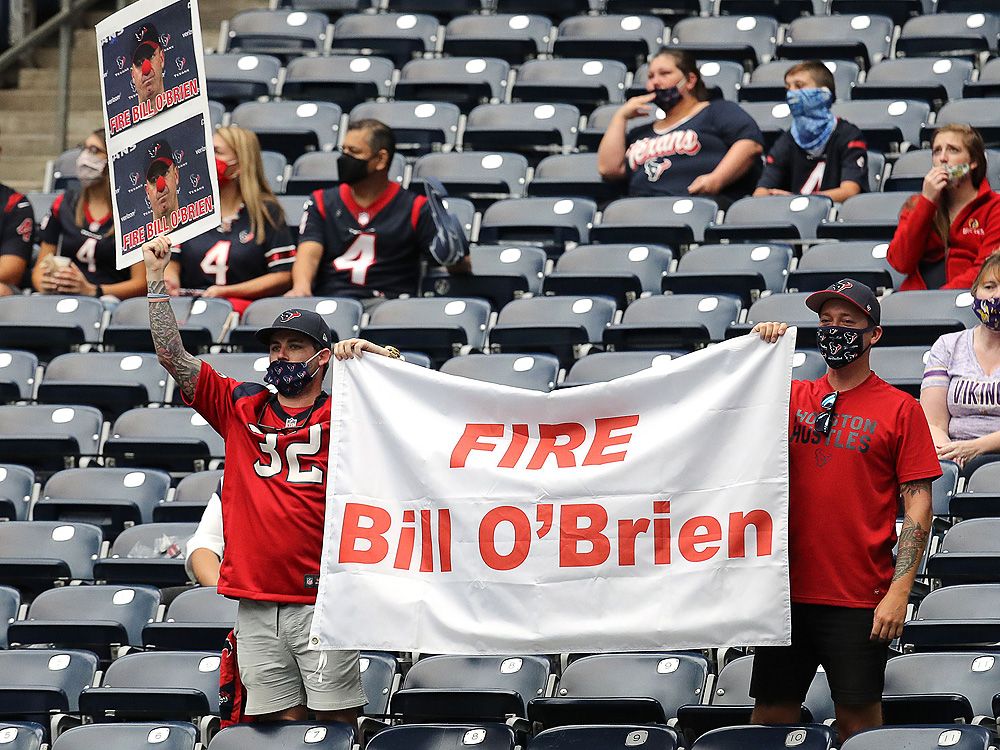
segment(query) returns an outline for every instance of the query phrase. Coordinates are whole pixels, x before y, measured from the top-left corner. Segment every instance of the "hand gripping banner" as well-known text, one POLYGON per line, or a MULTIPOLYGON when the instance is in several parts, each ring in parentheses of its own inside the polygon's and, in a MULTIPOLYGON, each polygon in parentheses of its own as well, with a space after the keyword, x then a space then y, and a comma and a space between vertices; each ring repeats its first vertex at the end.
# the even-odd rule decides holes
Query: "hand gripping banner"
POLYGON ((790 636, 787 537, 788 470, 787 431, 794 330, 774 346, 747 335, 618 380, 543 394, 456 377, 376 356, 334 364, 328 504, 320 586, 310 640, 314 649, 350 648, 476 654, 625 651, 787 644, 790 636))

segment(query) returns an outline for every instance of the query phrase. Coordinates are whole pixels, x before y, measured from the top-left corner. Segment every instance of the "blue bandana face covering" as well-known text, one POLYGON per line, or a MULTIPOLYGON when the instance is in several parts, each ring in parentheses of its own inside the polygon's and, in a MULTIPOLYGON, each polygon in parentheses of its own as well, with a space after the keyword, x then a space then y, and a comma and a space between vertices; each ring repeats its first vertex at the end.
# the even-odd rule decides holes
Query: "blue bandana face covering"
POLYGON ((786 91, 786 100, 789 106, 793 120, 791 128, 791 134, 796 143, 806 151, 814 154, 824 147, 835 127, 835 119, 831 111, 833 96, 827 88, 806 88, 786 91))
POLYGON ((995 331, 1000 331, 1000 298, 992 298, 984 299, 974 298, 972 306, 975 313, 986 327, 995 331))
POLYGON ((308 363, 317 357, 320 352, 317 353, 304 362, 295 362, 280 360, 276 360, 270 363, 263 378, 264 382, 275 386, 279 394, 286 397, 294 397, 300 394, 315 374, 308 371, 308 363))

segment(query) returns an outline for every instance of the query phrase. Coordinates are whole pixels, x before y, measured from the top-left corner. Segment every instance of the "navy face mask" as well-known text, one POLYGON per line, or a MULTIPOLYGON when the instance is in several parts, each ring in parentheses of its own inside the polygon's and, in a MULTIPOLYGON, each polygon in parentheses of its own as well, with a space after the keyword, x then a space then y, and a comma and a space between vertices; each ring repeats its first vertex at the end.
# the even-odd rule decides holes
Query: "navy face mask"
POLYGON ((666 88, 660 88, 654 89, 654 103, 666 114, 680 101, 683 95, 677 86, 666 88))
POLYGON ((299 395, 314 376, 316 371, 309 373, 307 364, 318 356, 320 352, 317 353, 304 362, 294 362, 283 360, 271 361, 263 378, 265 383, 274 385, 280 395, 291 398, 299 395))
POLYGON ((866 350, 863 339, 864 334, 875 329, 873 325, 863 329, 859 329, 832 325, 830 326, 820 326, 817 330, 817 348, 829 367, 833 369, 839 369, 857 360, 866 350))

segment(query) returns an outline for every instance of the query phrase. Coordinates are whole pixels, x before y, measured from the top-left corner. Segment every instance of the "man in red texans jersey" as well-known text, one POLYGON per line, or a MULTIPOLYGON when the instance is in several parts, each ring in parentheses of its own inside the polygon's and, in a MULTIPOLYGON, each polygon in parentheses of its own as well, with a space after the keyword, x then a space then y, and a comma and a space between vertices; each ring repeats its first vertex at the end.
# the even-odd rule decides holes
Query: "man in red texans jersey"
POLYGON ((285 296, 346 296, 365 300, 368 307, 382 299, 417 293, 421 256, 426 253, 435 265, 445 265, 451 273, 467 273, 471 267, 467 256, 457 256, 447 250, 426 198, 403 188, 388 179, 389 170, 395 151, 395 139, 390 128, 378 120, 359 120, 349 124, 338 162, 339 186, 314 192, 304 214, 296 257, 292 270, 292 288, 285 296))
POLYGON ((331 332, 321 316, 311 311, 290 308, 279 314, 272 325, 257 332, 258 338, 268 346, 270 363, 264 379, 272 388, 256 383, 241 383, 225 377, 184 349, 164 281, 164 269, 170 259, 170 238, 161 235, 143 247, 148 289, 151 332, 160 363, 174 378, 186 403, 194 407, 226 441, 226 465, 221 499, 225 550, 219 575, 218 592, 239 600, 236 628, 240 677, 247 689, 246 713, 264 721, 306 720, 311 712, 321 721, 355 722, 358 708, 367 702, 361 683, 358 651, 310 651, 308 641, 318 584, 323 539, 330 428, 330 398, 322 388, 323 375, 332 357, 344 359, 367 352, 398 358, 400 353, 359 339, 340 341, 331 349, 331 332))

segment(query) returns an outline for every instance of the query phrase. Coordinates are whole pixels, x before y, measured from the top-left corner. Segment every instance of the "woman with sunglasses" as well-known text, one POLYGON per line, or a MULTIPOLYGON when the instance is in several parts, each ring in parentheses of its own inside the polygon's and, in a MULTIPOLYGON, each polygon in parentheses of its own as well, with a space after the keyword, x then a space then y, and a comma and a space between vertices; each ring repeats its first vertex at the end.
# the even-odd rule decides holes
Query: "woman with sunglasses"
POLYGON ((32 273, 32 283, 37 292, 100 297, 108 296, 120 299, 139 296, 145 291, 145 276, 142 263, 120 270, 116 269, 116 254, 107 148, 105 133, 102 128, 90 134, 84 143, 76 164, 80 190, 70 189, 55 199, 49 213, 42 222, 40 232, 41 249, 32 273))
MULTIPOLYGON (((841 741, 862 730, 882 724, 881 701, 889 642, 901 633, 909 596, 931 523, 931 483, 941 472, 925 417, 915 399, 882 381, 870 368, 870 347, 881 339, 880 304, 871 289, 853 279, 842 279, 827 289, 808 296, 805 304, 819 315, 817 345, 830 369, 816 381, 794 381, 791 388, 789 430, 789 503, 788 534, 791 611, 791 645, 756 648, 750 690, 756 701, 752 721, 765 724, 796 722, 818 664, 824 667, 830 684, 841 741), (894 562, 895 522, 901 497, 905 515, 894 562)), ((760 323, 753 329, 764 341, 775 342, 789 327, 783 323, 760 323)))

